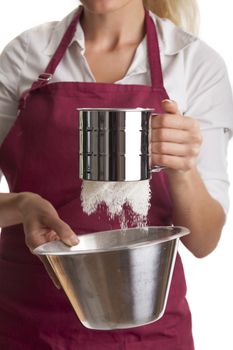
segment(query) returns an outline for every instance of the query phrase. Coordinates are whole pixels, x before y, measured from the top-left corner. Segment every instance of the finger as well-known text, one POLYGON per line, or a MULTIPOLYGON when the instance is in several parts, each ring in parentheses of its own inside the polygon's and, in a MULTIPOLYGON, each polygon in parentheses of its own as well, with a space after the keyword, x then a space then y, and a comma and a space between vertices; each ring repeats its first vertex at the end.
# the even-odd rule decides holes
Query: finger
POLYGON ((61 285, 55 273, 48 260, 46 256, 38 256, 38 257, 42 262, 49 276, 54 284, 56 288, 61 289, 61 285))
POLYGON ((74 232, 70 227, 69 225, 64 222, 59 218, 50 218, 48 224, 56 233, 63 242, 69 246, 73 246, 78 244, 79 242, 79 240, 77 236, 74 232))
POLYGON ((162 104, 162 109, 163 107, 164 112, 173 114, 177 114, 181 115, 180 114, 177 103, 175 101, 168 99, 164 99, 166 100, 163 100, 161 104, 162 104))
POLYGON ((58 217, 50 216, 48 217, 43 217, 40 222, 37 218, 33 219, 28 222, 24 224, 25 240, 28 247, 32 250, 41 245, 49 241, 57 239, 61 239, 63 242, 69 246, 73 246, 79 243, 78 237, 77 236, 66 223, 65 223, 58 217))
POLYGON ((51 230, 46 234, 45 233, 46 239, 47 241, 51 241, 60 240, 60 238, 55 231, 51 230))
POLYGON ((151 153, 158 154, 170 155, 179 156, 190 156, 197 157, 199 153, 200 147, 198 146, 194 146, 190 147, 190 146, 186 144, 182 144, 178 143, 178 144, 170 142, 153 142, 151 145, 151 153))
MULTIPOLYGON (((36 247, 37 247, 41 245, 50 241, 50 229, 45 229, 38 225, 38 223, 32 223, 34 224, 29 223, 28 225, 28 223, 24 225, 25 239, 26 244, 32 252, 36 247)), ((54 235, 52 232, 51 236, 53 237, 54 235)), ((53 240, 52 237, 51 240, 53 240)))
POLYGON ((186 158, 188 157, 182 157, 170 155, 152 154, 151 157, 151 163, 152 167, 157 166, 157 165, 176 170, 186 171, 191 169, 195 164, 195 162, 196 158, 192 157, 186 158))
POLYGON ((155 116, 157 115, 152 116, 151 121, 151 126, 152 130, 154 129, 163 128, 167 128, 183 130, 192 130, 193 132, 197 130, 199 126, 196 120, 189 117, 184 117, 176 115, 164 114, 155 116))
POLYGON ((151 130, 150 137, 150 141, 153 142, 163 142, 182 143, 190 143, 190 134, 186 131, 182 130, 178 130, 178 128, 174 133, 174 129, 171 129, 165 128, 163 129, 155 129, 151 130))

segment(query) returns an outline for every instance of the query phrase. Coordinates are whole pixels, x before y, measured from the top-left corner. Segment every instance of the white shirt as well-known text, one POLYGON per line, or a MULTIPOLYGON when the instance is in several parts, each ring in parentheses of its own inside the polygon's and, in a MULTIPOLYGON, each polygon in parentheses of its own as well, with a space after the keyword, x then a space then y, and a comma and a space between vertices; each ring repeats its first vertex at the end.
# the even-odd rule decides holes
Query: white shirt
MULTIPOLYGON (((210 194, 220 202, 226 213, 228 209, 228 188, 229 184, 226 167, 227 166, 226 149, 233 127, 233 103, 231 90, 224 62, 218 54, 199 39, 177 27, 168 20, 160 18, 150 13, 156 25, 159 41, 161 62, 163 71, 164 85, 170 98, 178 103, 179 109, 184 115, 191 116, 199 121, 203 137, 203 143, 197 165, 201 176, 210 194)), ((16 119, 18 101, 20 96, 45 69, 73 16, 74 11, 59 22, 51 22, 36 27, 25 32, 8 44, 0 57, 0 144, 16 119)), ((74 36, 63 58, 55 72, 52 81, 68 81, 93 82, 95 79, 85 58, 85 45, 84 34, 80 25, 78 25, 74 36)), ((137 48, 132 64, 125 77, 116 83, 123 84, 145 84, 150 85, 150 70, 147 58, 146 37, 137 48)))

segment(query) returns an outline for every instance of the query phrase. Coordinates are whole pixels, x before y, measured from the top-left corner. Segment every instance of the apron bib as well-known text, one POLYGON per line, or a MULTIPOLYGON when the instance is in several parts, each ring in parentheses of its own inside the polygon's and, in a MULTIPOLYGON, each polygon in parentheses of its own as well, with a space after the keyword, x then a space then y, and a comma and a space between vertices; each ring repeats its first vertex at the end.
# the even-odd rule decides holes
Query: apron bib
MULTIPOLYGON (((48 80, 55 71, 74 35, 81 11, 75 15, 45 71, 20 98, 18 118, 0 148, 0 166, 8 182, 11 192, 29 191, 37 193, 52 203, 57 210, 61 218, 79 234, 120 228, 119 218, 109 219, 106 208, 102 207, 89 216, 82 211, 80 199, 81 182, 79 178, 78 135, 78 117, 76 109, 85 107, 96 108, 153 108, 158 113, 162 113, 161 100, 168 98, 163 82, 157 35, 154 23, 146 10, 145 21, 147 37, 148 57, 151 73, 151 86, 76 82, 58 82, 48 84, 48 80)), ((46 349, 61 350, 100 350, 104 349, 151 350, 159 349, 168 350, 193 350, 193 343, 191 331, 191 317, 185 297, 186 289, 183 267, 178 254, 165 313, 159 321, 149 325, 126 330, 106 331, 97 331, 84 328, 76 316, 63 291, 55 288, 38 258, 31 254, 24 241, 23 225, 16 225, 2 229, 0 248, 0 348, 8 350, 46 349)), ((172 206, 165 172, 153 173, 151 181, 152 198, 148 218, 148 225, 170 225, 172 206)))

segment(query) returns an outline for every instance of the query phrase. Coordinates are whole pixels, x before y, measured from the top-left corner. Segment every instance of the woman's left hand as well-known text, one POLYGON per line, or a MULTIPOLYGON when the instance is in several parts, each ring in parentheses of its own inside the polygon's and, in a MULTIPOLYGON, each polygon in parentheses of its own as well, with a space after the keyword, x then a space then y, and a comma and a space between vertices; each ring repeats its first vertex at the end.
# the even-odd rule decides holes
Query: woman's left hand
POLYGON ((151 121, 150 152, 151 150, 151 166, 159 165, 171 169, 185 172, 191 170, 196 164, 202 142, 202 138, 199 125, 195 119, 186 116, 182 116, 178 109, 176 102, 169 100, 163 100, 162 105, 164 110, 164 114, 152 116, 151 121))

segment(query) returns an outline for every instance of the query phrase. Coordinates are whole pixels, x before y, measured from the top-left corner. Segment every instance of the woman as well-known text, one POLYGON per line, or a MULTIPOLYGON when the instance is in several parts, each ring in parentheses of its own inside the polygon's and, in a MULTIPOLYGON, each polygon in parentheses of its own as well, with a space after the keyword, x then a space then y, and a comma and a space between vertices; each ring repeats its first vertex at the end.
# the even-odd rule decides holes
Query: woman
MULTIPOLYGON (((196 257, 203 257, 213 251, 219 240, 227 209, 227 184, 225 150, 233 124, 231 112, 233 108, 231 92, 224 63, 216 53, 197 38, 177 27, 171 22, 146 11, 142 0, 82 0, 83 6, 58 23, 49 23, 28 31, 11 42, 2 54, 0 64, 0 130, 1 134, 0 167, 7 179, 11 193, 0 195, 0 224, 3 228, 0 249, 0 349, 57 349, 155 349, 190 350, 194 348, 191 330, 191 316, 185 297, 186 289, 182 263, 178 255, 165 314, 160 320, 152 324, 127 330, 111 331, 97 331, 86 329, 80 324, 62 291, 55 289, 41 263, 29 250, 47 241, 58 238, 70 245, 78 243, 75 233, 83 233, 119 227, 119 220, 110 220, 103 209, 89 217, 82 210, 80 202, 80 182, 77 178, 76 159, 77 150, 76 119, 75 108, 80 107, 153 107, 160 113, 151 121, 151 153, 152 165, 159 164, 167 169, 153 176, 151 183, 152 197, 148 220, 149 225, 166 225, 171 223, 188 227, 192 233, 183 239, 183 243, 196 257)), ((172 13, 173 19, 179 18, 183 2, 163 0, 145 4, 165 17, 172 13)), ((187 15, 195 6, 195 2, 185 0, 187 15)))

